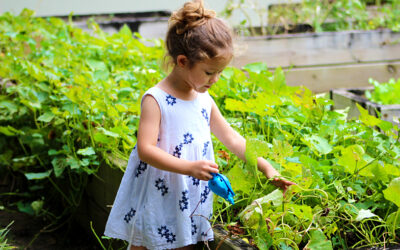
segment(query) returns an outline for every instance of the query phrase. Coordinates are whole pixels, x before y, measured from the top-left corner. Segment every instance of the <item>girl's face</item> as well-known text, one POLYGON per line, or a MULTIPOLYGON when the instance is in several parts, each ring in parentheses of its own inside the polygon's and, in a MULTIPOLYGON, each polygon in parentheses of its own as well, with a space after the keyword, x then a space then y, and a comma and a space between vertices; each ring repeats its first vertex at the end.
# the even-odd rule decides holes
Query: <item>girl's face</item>
POLYGON ((211 59, 207 59, 196 63, 190 68, 188 64, 184 69, 185 78, 188 85, 196 91, 202 93, 206 92, 214 83, 218 81, 220 75, 223 70, 229 63, 232 57, 231 53, 222 53, 220 56, 211 59))

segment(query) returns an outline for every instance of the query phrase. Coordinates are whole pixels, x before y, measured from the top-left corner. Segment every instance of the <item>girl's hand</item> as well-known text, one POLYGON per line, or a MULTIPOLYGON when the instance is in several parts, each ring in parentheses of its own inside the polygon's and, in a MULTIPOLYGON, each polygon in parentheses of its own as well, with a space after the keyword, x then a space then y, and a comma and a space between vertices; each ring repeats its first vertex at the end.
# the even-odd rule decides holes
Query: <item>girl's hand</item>
POLYGON ((190 167, 190 170, 189 175, 201 180, 207 181, 211 179, 212 177, 211 173, 218 173, 218 165, 212 161, 204 160, 193 161, 190 167))
POLYGON ((273 185, 274 185, 282 189, 283 190, 283 194, 284 196, 289 186, 294 185, 296 185, 296 183, 290 181, 283 178, 279 176, 274 176, 271 181, 273 185))

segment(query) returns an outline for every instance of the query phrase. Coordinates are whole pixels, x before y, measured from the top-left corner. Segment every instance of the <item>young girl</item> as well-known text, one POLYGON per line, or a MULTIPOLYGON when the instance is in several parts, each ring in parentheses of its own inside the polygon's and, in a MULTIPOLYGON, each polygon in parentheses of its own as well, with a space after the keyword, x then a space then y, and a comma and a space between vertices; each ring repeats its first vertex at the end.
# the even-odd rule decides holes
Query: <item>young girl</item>
MULTIPOLYGON (((208 219, 212 216, 212 195, 206 181, 212 178, 211 173, 218 173, 218 167, 214 160, 214 155, 211 138, 211 132, 230 150, 244 161, 246 140, 232 129, 223 117, 215 103, 207 91, 218 79, 222 71, 229 63, 233 54, 233 49, 231 31, 223 21, 215 17, 215 12, 205 9, 201 0, 187 3, 170 17, 170 25, 166 39, 166 49, 173 63, 173 69, 167 77, 146 92, 142 98, 140 122, 138 130, 137 145, 132 151, 129 161, 106 226, 105 235, 129 241, 131 249, 191 249, 199 241, 208 241, 213 239, 213 233, 208 219)), ((277 178, 279 174, 264 158, 258 158, 258 168, 269 178, 274 178, 274 184, 285 190, 292 182, 277 178)))

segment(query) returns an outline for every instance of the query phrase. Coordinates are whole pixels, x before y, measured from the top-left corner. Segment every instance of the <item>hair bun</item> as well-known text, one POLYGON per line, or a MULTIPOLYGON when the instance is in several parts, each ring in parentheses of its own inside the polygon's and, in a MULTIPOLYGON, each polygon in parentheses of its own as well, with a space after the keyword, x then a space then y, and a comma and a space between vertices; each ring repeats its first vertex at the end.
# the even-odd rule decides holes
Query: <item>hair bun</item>
POLYGON ((205 9, 202 0, 193 1, 185 3, 183 7, 177 11, 172 13, 169 21, 170 23, 170 27, 176 26, 176 33, 179 35, 185 33, 186 31, 202 25, 206 23, 208 19, 214 18, 216 16, 215 11, 211 10, 205 9))

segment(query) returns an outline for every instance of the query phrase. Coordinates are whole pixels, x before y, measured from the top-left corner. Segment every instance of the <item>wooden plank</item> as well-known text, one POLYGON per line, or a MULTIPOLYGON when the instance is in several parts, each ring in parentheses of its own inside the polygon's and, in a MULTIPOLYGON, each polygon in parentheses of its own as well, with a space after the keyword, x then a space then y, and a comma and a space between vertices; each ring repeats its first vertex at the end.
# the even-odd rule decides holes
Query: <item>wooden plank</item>
POLYGON ((340 109, 349 108, 348 119, 354 118, 358 118, 360 114, 356 104, 358 104, 367 110, 369 114, 378 117, 380 113, 380 115, 382 120, 388 121, 395 125, 400 127, 399 123, 394 122, 394 117, 400 117, 400 104, 390 105, 384 105, 378 104, 368 100, 364 96, 366 90, 373 90, 373 86, 368 87, 356 88, 347 88, 335 89, 330 91, 330 96, 334 103, 333 109, 340 109))
POLYGON ((400 60, 394 62, 386 63, 388 62, 362 64, 346 65, 332 66, 305 68, 301 68, 286 70, 286 81, 289 86, 297 86, 302 85, 317 93, 324 92, 337 88, 348 88, 370 86, 367 79, 372 78, 380 82, 385 82, 392 78, 396 79, 400 77, 400 60))
POLYGON ((393 32, 389 30, 381 30, 377 31, 357 31, 335 32, 311 33, 272 36, 253 38, 246 38, 236 41, 236 53, 231 65, 241 67, 249 63, 258 62, 265 62, 271 69, 280 66, 284 68, 292 66, 297 67, 340 64, 381 61, 389 61, 400 60, 400 32, 393 32))

